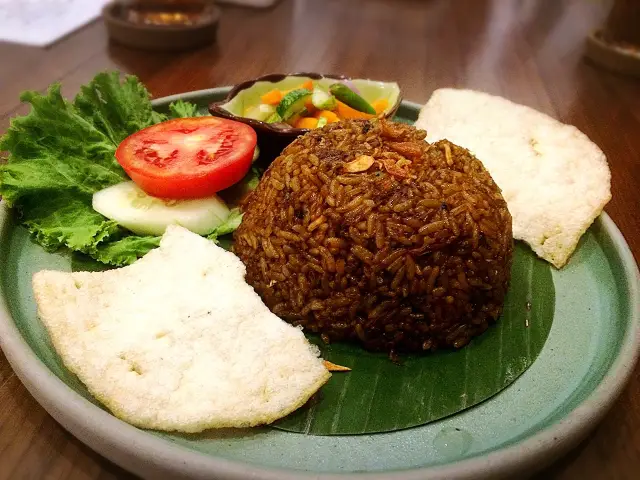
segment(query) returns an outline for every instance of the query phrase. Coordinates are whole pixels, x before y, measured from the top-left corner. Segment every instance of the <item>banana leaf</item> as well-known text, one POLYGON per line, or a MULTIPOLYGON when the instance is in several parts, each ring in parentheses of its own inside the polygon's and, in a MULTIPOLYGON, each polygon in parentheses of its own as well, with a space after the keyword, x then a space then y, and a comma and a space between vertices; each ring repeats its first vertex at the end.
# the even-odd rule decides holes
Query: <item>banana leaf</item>
POLYGON ((335 372, 329 381, 309 403, 272 426, 283 430, 316 435, 366 434, 391 431, 422 425, 465 410, 497 394, 515 381, 535 360, 542 349, 551 328, 555 302, 555 293, 549 264, 539 259, 524 244, 516 243, 510 289, 505 302, 504 312, 498 322, 464 348, 457 350, 444 350, 433 353, 401 357, 400 365, 390 361, 386 354, 370 353, 355 344, 337 343, 325 346, 316 336, 309 336, 310 340, 319 346, 325 359, 339 365, 350 367, 352 372, 335 372))

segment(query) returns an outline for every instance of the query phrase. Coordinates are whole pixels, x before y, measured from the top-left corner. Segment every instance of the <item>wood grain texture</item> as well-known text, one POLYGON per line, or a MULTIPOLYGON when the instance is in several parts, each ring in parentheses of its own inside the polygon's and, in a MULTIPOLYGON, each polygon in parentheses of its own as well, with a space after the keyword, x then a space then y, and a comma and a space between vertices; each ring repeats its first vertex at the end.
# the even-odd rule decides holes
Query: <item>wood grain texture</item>
MULTIPOLYGON (((72 95, 98 71, 115 68, 138 75, 155 96, 231 84, 269 72, 314 71, 399 81, 406 99, 424 103, 435 88, 448 86, 473 88, 500 95, 538 109, 577 126, 605 151, 612 169, 613 198, 606 209, 626 237, 637 261, 640 257, 640 154, 640 82, 601 70, 582 60, 584 37, 604 22, 611 2, 601 0, 343 0, 285 0, 267 12, 225 7, 217 45, 190 52, 174 54, 139 52, 109 43, 103 25, 97 21, 46 49, 0 43, 0 132, 7 128, 11 116, 25 112, 17 97, 23 89, 45 90, 51 82, 62 81, 64 94, 72 95)), ((133 478, 79 443, 51 419, 35 402, 13 374, 4 357, 0 355, 0 479, 108 479, 133 478)), ((565 480, 638 478, 640 467, 640 369, 636 370, 631 382, 605 420, 578 449, 535 478, 565 480)))

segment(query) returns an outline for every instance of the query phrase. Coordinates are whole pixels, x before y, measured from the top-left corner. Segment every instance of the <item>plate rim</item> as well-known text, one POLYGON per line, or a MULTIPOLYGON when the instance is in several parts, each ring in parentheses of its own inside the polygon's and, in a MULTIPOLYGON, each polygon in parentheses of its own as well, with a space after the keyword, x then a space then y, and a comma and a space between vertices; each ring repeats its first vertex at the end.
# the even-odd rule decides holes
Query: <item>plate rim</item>
MULTIPOLYGON (((465 479, 477 479, 508 475, 528 468, 537 469, 555 459, 575 445, 600 422, 623 390, 633 372, 640 353, 640 272, 632 253, 621 232, 604 211, 595 221, 601 224, 621 262, 631 308, 629 312, 628 329, 615 359, 598 385, 580 404, 559 421, 538 432, 515 443, 490 453, 438 466, 380 472, 346 473, 313 473, 300 470, 265 467, 209 455, 172 443, 125 423, 77 394, 42 363, 21 335, 9 311, 6 298, 0 285, 0 345, 14 372, 39 404, 62 426, 81 441, 110 460, 139 475, 159 470, 181 478, 210 478, 213 472, 221 479, 238 480, 249 477, 257 480, 336 479, 383 480, 392 475, 397 480, 414 480, 430 478, 465 479)), ((163 106, 177 99, 195 99, 222 93, 231 87, 218 87, 159 98, 153 101, 154 106, 163 106)), ((4 235, 10 218, 9 209, 0 200, 0 235, 4 235)), ((402 106, 419 109, 421 104, 404 100, 402 106)))

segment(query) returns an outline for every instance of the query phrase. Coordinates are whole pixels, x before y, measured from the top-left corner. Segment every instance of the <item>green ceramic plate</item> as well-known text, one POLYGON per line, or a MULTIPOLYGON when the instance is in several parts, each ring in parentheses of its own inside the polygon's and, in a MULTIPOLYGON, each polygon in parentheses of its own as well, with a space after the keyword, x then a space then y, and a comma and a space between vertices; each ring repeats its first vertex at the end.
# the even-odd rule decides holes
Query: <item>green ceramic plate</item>
MULTIPOLYGON (((634 368, 640 341, 640 282, 637 266, 622 236, 608 216, 602 215, 587 232, 567 268, 552 273, 556 297, 553 327, 538 359, 522 376, 497 396, 461 413, 423 426, 384 434, 340 436, 308 436, 270 428, 218 431, 192 437, 143 431, 123 423, 75 392, 79 382, 62 367, 36 316, 30 285, 31 274, 43 268, 70 270, 70 260, 67 256, 48 254, 29 240, 24 229, 14 226, 7 210, 0 206, 0 344, 16 372, 30 392, 67 430, 109 459, 142 476, 158 478, 290 479, 319 478, 419 479, 430 478, 484 478, 530 472, 545 465, 577 443, 600 420, 620 392, 634 368)), ((179 97, 203 105, 223 98, 229 89, 213 89, 157 100, 158 109, 179 97)), ((416 118, 420 106, 404 101, 397 114, 409 122, 416 118)))

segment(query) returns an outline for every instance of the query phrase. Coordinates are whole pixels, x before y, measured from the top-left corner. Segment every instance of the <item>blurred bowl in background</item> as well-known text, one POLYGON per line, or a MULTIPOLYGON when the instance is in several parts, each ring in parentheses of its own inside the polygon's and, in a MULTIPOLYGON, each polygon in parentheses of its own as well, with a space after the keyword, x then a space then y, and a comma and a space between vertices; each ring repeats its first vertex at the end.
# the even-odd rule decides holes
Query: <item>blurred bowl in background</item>
POLYGON ((213 2, 204 0, 183 0, 179 1, 163 0, 131 0, 127 1, 115 1, 105 6, 102 13, 110 38, 118 43, 139 49, 159 51, 177 51, 201 47, 215 42, 220 15, 220 10, 213 2))

